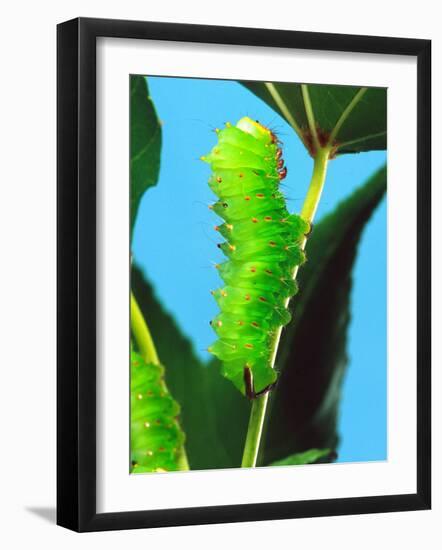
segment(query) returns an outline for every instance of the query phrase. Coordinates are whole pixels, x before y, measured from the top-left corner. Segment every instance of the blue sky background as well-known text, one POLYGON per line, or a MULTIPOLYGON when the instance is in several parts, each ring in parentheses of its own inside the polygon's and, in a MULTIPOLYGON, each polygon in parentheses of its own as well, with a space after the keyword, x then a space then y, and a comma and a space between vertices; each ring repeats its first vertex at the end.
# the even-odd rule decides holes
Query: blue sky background
MULTIPOLYGON (((246 115, 274 129, 284 144, 284 157, 288 170, 285 189, 289 211, 299 212, 308 186, 313 162, 294 132, 280 116, 238 83, 227 81, 148 77, 148 85, 160 119, 163 123, 163 144, 160 177, 157 186, 149 190, 142 199, 133 237, 133 253, 137 263, 143 267, 165 308, 173 314, 183 332, 193 341, 196 353, 205 361, 211 357, 205 350, 216 339, 208 321, 217 314, 217 306, 208 292, 220 286, 221 281, 213 264, 224 258, 215 245, 221 240, 213 228, 218 218, 207 208, 214 198, 207 184, 210 168, 198 158, 209 151, 217 141, 213 130, 228 121, 234 123, 246 115)), ((386 202, 385 198, 365 228, 354 270, 354 284, 351 298, 352 316, 348 337, 349 366, 344 384, 339 427, 341 438, 338 462, 382 460, 387 459, 386 346, 386 202)), ((328 213, 386 161, 386 152, 370 152, 339 157, 330 163, 326 184, 315 222, 328 213)))

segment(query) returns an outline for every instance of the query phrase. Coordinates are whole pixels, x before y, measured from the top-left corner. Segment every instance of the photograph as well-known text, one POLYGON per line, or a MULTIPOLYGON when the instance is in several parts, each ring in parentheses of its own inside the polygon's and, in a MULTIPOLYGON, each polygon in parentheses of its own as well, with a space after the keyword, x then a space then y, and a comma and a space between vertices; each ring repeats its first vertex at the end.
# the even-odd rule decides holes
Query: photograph
POLYGON ((130 434, 128 468, 130 474, 157 474, 193 470, 303 466, 318 468, 323 464, 382 462, 388 460, 387 405, 387 156, 387 88, 299 82, 246 81, 137 74, 129 74, 130 259, 130 344, 124 369, 130 369, 130 434))
POLYGON ((442 35, 435 2, 400 6, 375 0, 363 8, 348 0, 295 4, 287 0, 274 5, 234 1, 212 6, 199 0, 151 2, 91 0, 26 2, 5 3, 2 103, 3 169, 3 334, 1 505, 3 520, 0 546, 8 550, 31 549, 39 539, 46 550, 65 550, 148 546, 148 550, 270 550, 282 544, 314 550, 338 550, 433 549, 441 537, 442 497, 438 464, 442 462, 442 401, 436 398, 442 383, 441 357, 442 269, 438 204, 442 204, 441 136, 435 124, 432 97, 442 96, 442 35))

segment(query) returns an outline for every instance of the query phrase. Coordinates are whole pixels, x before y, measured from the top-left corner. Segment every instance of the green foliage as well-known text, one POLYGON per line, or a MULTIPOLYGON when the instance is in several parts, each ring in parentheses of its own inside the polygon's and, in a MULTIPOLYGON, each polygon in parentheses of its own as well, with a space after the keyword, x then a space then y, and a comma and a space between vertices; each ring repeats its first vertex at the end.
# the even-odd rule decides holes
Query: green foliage
POLYGON ((164 381, 164 368, 160 365, 145 362, 141 355, 131 349, 131 467, 133 473, 137 473, 180 470, 179 459, 184 441, 184 435, 177 420, 180 411, 180 407, 170 394, 164 381))
POLYGON ((297 132, 307 149, 312 150, 312 139, 306 105, 306 90, 310 101, 314 120, 320 139, 324 140, 328 137, 344 115, 345 119, 335 136, 338 154, 375 150, 382 150, 386 149, 387 123, 387 90, 383 88, 368 88, 357 96, 361 88, 348 86, 305 84, 304 93, 301 84, 283 83, 269 83, 245 81, 241 83, 263 100, 284 118, 297 132))
POLYGON ((311 449, 301 453, 297 453, 289 456, 285 458, 274 462, 269 465, 271 466, 278 466, 301 465, 317 463, 321 459, 329 459, 333 455, 329 449, 311 449))
POLYGON ((132 232, 141 198, 146 190, 157 183, 160 166, 160 157, 162 137, 161 126, 152 101, 149 96, 148 86, 145 77, 139 76, 131 76, 130 81, 130 183, 131 190, 130 211, 130 227, 132 232))

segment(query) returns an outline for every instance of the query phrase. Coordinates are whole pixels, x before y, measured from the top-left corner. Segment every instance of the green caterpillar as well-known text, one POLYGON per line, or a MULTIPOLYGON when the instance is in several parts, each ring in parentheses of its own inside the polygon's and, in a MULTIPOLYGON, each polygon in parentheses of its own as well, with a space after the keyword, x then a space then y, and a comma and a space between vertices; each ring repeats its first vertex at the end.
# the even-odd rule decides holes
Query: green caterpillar
POLYGON ((281 327, 290 321, 291 316, 286 306, 288 299, 298 291, 292 271, 306 260, 301 246, 311 226, 299 216, 288 212, 285 199, 279 188, 280 182, 287 174, 277 136, 271 130, 245 116, 234 126, 227 124, 223 130, 216 130, 219 142, 203 160, 211 165, 212 173, 208 184, 219 199, 210 208, 226 222, 214 228, 227 240, 219 246, 229 260, 217 266, 226 286, 213 292, 221 312, 210 322, 219 339, 208 349, 223 362, 222 372, 243 394, 252 399, 270 390, 276 381, 278 375, 272 367, 272 339, 281 327))
POLYGON ((148 363, 137 353, 131 349, 131 471, 136 473, 149 472, 172 471, 179 470, 178 459, 184 440, 184 435, 177 421, 177 416, 180 411, 179 405, 171 396, 164 382, 164 370, 162 366, 148 363))

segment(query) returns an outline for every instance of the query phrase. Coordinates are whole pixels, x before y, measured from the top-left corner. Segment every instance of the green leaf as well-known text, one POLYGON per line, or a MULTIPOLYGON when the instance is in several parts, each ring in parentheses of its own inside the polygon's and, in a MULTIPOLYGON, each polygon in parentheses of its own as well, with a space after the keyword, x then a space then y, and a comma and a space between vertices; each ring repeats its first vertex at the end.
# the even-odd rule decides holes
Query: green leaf
POLYGON ((271 397, 269 420, 266 427, 264 451, 261 463, 267 464, 286 456, 313 448, 328 448, 334 451, 338 445, 337 421, 343 376, 347 365, 346 336, 350 315, 349 299, 352 284, 351 275, 362 230, 384 195, 386 188, 386 170, 384 166, 365 185, 358 189, 315 227, 307 245, 307 262, 298 275, 300 293, 293 302, 294 318, 282 335, 277 364, 282 370, 278 383, 271 397))
POLYGON ((387 121, 387 92, 385 88, 365 88, 350 86, 324 85, 312 84, 304 85, 288 83, 270 83, 245 81, 241 83, 263 100, 284 118, 293 128, 311 154, 315 156, 314 132, 317 136, 322 147, 329 140, 335 145, 337 154, 386 149, 387 121))
POLYGON ((289 456, 285 458, 274 462, 269 465, 272 466, 278 466, 299 465, 312 464, 317 462, 321 459, 330 457, 330 455, 334 456, 329 449, 311 449, 301 453, 297 453, 289 456))
POLYGON ((191 470, 236 467, 240 466, 243 444, 247 428, 250 404, 234 387, 230 382, 222 377, 215 360, 206 366, 197 358, 190 342, 181 332, 171 315, 165 310, 155 295, 151 286, 139 268, 133 266, 132 272, 131 286, 138 303, 149 326, 161 362, 166 365, 165 380, 171 393, 181 406, 180 422, 186 435, 186 450, 191 470))
POLYGON ((150 97, 145 77, 133 75, 130 79, 130 174, 131 182, 130 219, 131 235, 140 201, 145 191, 150 187, 156 184, 159 175, 161 144, 162 138, 161 125, 156 113, 154 105, 150 97))

